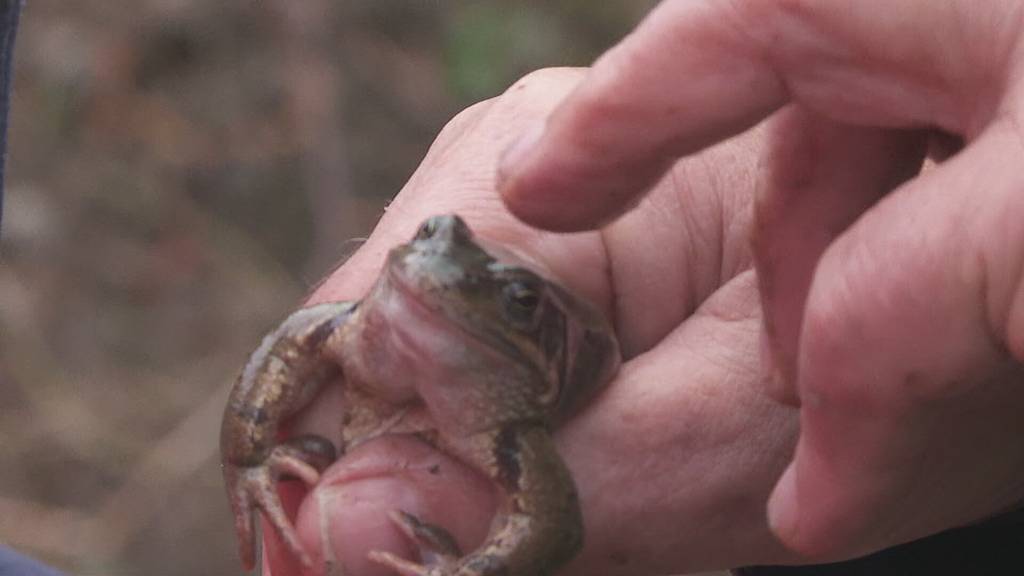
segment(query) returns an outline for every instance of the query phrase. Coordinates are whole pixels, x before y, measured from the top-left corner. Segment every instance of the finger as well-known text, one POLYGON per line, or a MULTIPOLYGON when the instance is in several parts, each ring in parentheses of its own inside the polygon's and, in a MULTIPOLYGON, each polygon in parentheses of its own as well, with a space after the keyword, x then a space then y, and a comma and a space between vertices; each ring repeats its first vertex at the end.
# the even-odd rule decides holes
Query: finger
POLYGON ((674 159, 748 128, 786 101, 786 90, 758 46, 753 46, 746 31, 729 12, 734 2, 662 2, 629 37, 596 62, 584 81, 544 123, 534 123, 504 155, 499 168, 501 192, 511 211, 534 226, 563 231, 596 227, 636 203, 640 194, 659 179, 674 159))
POLYGON ((756 348, 760 320, 753 274, 749 271, 729 282, 654 348, 624 365, 618 379, 593 405, 559 432, 559 447, 577 481, 584 514, 585 548, 566 574, 675 574, 696 572, 743 564, 776 564, 794 560, 770 534, 763 511, 769 488, 788 460, 796 433, 795 411, 771 402, 758 384, 756 348))
POLYGON ((839 122, 892 127, 935 126, 956 134, 977 133, 998 110, 1000 83, 991 79, 1007 77, 1017 29, 1004 23, 1016 20, 1019 2, 992 2, 982 11, 972 2, 925 3, 918 0, 850 2, 790 2, 764 0, 739 2, 665 1, 625 40, 597 61, 585 80, 543 124, 527 130, 502 161, 502 193, 511 210, 529 223, 556 230, 577 230, 598 226, 634 205, 646 189, 662 175, 672 158, 691 153, 754 124, 791 100, 839 122), (971 38, 987 38, 986 42, 967 43, 971 38))
POLYGON ((393 573, 369 560, 366 554, 374 550, 390 552, 404 558, 416 559, 418 547, 388 518, 397 508, 442 527, 452 535, 463 549, 472 549, 479 545, 487 531, 496 503, 493 487, 484 478, 419 441, 406 437, 387 437, 359 447, 327 471, 322 482, 304 502, 298 517, 298 530, 308 549, 321 551, 319 556, 348 576, 385 576, 393 573))
POLYGON ((766 348, 762 364, 768 375, 769 392, 778 400, 797 404, 795 384, 798 343, 805 301, 818 260, 830 243, 882 196, 918 171, 926 146, 924 133, 859 127, 835 123, 798 106, 791 106, 773 118, 768 145, 757 193, 753 246, 764 313, 764 343, 766 348))
POLYGON ((1018 415, 1024 404, 1020 383, 1020 350, 1014 347, 1014 326, 1005 322, 1019 297, 1024 247, 1024 177, 1008 159, 1019 157, 1022 149, 1014 122, 995 124, 961 153, 892 193, 873 208, 825 252, 814 274, 800 336, 798 371, 802 435, 795 459, 774 492, 768 510, 774 530, 787 545, 810 556, 846 556, 977 520, 1012 505, 1024 497, 1018 480, 1024 468, 1024 452, 1017 441, 1024 432, 1018 415))

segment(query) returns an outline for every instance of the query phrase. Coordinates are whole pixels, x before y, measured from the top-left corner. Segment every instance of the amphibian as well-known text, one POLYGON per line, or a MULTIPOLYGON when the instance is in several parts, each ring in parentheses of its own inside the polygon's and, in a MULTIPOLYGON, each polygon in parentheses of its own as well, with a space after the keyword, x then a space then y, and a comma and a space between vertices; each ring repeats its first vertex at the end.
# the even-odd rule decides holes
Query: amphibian
POLYGON ((391 249, 379 278, 363 300, 315 305, 295 312, 273 331, 250 357, 232 391, 223 420, 221 442, 224 475, 235 518, 243 562, 250 570, 254 564, 254 509, 260 509, 291 552, 307 567, 312 564, 278 498, 276 483, 281 476, 297 477, 312 486, 337 453, 384 434, 414 434, 472 467, 499 485, 504 497, 485 543, 463 556, 445 530, 399 510, 391 518, 424 552, 421 565, 378 550, 369 557, 405 576, 532 576, 552 573, 575 554, 582 544, 582 518, 572 477, 554 447, 549 431, 583 404, 611 379, 619 365, 619 350, 611 328, 600 312, 566 290, 507 257, 497 258, 483 248, 460 217, 449 215, 427 219, 410 242, 391 249), (322 385, 342 385, 345 408, 339 418, 341 447, 315 435, 279 440, 281 423, 308 403, 322 385))

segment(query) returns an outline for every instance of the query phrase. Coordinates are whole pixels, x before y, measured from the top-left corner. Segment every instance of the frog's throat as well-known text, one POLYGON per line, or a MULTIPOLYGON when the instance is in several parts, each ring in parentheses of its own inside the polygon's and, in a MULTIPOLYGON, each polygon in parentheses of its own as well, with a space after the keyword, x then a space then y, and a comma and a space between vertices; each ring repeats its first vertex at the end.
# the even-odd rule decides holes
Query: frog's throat
MULTIPOLYGON (((479 329, 464 321, 440 304, 430 302, 419 295, 418 291, 398 274, 390 272, 382 276, 382 282, 376 289, 375 299, 397 298, 400 306, 416 317, 416 322, 428 325, 438 326, 462 336, 459 340, 466 346, 470 346, 476 351, 491 357, 500 358, 528 367, 540 377, 546 374, 545 366, 539 365, 538 359, 532 357, 498 332, 490 330, 479 329)), ((407 332, 408 328, 396 322, 395 331, 407 332)), ((414 336, 412 340, 419 339, 414 336)))

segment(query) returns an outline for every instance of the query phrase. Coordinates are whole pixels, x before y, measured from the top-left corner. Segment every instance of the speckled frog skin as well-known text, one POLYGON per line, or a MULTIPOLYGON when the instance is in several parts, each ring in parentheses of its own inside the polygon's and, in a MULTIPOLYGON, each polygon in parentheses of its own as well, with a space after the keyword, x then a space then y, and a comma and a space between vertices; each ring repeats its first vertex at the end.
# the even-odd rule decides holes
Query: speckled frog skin
POLYGON ((449 215, 427 219, 410 242, 392 249, 378 280, 362 301, 323 304, 296 311, 271 333, 251 356, 232 391, 223 420, 221 442, 224 477, 234 513, 243 564, 251 570, 255 562, 254 511, 260 509, 290 551, 306 566, 313 564, 279 502, 276 485, 281 476, 297 477, 312 486, 335 455, 383 434, 413 434, 479 471, 498 485, 504 496, 486 541, 464 556, 444 529, 397 510, 390 518, 422 550, 420 564, 376 550, 369 557, 405 576, 532 576, 555 573, 582 545, 582 518, 572 477, 554 447, 549 431, 606 385, 620 364, 618 346, 608 322, 592 306, 519 264, 484 251, 460 217, 449 215), (339 418, 341 447, 315 435, 278 440, 282 421, 307 404, 322 385, 341 383, 345 407, 339 418))

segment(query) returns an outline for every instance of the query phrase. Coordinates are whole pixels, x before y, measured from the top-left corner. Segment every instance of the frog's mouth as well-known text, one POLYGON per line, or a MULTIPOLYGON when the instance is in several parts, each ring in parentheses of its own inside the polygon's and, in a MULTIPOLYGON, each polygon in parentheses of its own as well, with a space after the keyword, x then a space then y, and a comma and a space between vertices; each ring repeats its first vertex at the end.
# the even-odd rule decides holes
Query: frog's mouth
MULTIPOLYGON (((412 317, 395 322, 391 317, 392 328, 402 339, 406 349, 417 351, 417 355, 430 352, 442 341, 452 346, 460 346, 505 362, 513 362, 525 367, 535 367, 535 361, 527 356, 522 350, 498 331, 485 329, 486 320, 478 318, 476 323, 448 306, 438 298, 431 298, 425 295, 441 288, 420 285, 413 276, 401 266, 388 263, 386 276, 387 282, 386 291, 391 293, 386 296, 395 308, 391 312, 396 318, 406 313, 412 317)), ((402 256, 394 253, 393 258, 402 256)))

